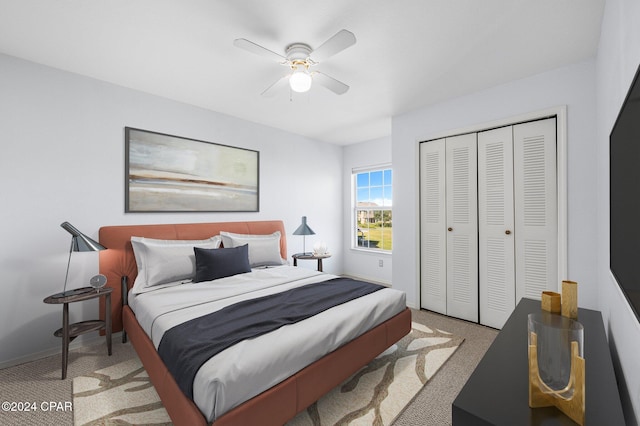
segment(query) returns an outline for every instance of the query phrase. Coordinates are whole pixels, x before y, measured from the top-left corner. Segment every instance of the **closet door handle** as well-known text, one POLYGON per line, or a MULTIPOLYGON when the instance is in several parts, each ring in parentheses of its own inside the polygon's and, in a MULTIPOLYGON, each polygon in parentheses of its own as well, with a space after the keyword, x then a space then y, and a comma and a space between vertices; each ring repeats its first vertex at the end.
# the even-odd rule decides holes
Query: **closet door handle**
POLYGON ((510 230, 506 230, 505 233, 506 235, 510 235, 511 233, 511 231, 510 230))
POLYGON ((454 230, 453 229, 452 227, 448 227, 448 231, 450 232, 454 230))

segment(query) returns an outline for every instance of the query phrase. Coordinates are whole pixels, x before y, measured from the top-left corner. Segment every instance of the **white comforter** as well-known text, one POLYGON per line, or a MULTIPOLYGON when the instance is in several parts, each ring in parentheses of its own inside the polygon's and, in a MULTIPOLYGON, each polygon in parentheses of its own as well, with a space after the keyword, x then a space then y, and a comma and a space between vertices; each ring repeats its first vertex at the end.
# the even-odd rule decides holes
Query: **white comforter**
MULTIPOLYGON (((201 367, 194 380, 194 400, 209 422, 213 421, 229 410, 275 385, 325 355, 400 312, 406 307, 405 293, 397 290, 386 288, 332 308, 304 321, 286 326, 257 338, 245 340, 223 351, 212 358, 201 367)), ((172 286, 137 295, 129 294, 129 303, 140 324, 157 348, 165 331, 178 324, 217 310, 240 301, 288 290, 306 284, 328 280, 337 276, 301 268, 283 266, 266 269, 256 269, 251 272, 208 282, 172 286)))

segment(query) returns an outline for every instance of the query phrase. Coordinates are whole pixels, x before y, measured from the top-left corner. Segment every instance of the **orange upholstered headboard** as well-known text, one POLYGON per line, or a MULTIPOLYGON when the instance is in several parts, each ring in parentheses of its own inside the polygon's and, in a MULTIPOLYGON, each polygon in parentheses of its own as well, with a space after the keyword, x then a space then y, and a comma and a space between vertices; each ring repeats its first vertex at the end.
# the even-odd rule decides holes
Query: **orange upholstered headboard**
MULTIPOLYGON (((121 281, 123 277, 127 277, 128 287, 131 288, 137 275, 137 267, 130 239, 134 236, 168 240, 173 239, 189 240, 204 239, 217 235, 222 231, 244 234, 255 234, 262 235, 280 231, 281 235, 280 246, 280 252, 283 259, 287 259, 286 234, 283 221, 251 221, 247 222, 227 222, 176 224, 138 225, 108 226, 99 229, 99 242, 108 249, 99 252, 99 272, 107 277, 107 286, 114 289, 111 296, 112 326, 112 332, 122 331, 122 298, 121 281)), ((101 297, 100 317, 104 319, 105 307, 103 299, 101 297)))

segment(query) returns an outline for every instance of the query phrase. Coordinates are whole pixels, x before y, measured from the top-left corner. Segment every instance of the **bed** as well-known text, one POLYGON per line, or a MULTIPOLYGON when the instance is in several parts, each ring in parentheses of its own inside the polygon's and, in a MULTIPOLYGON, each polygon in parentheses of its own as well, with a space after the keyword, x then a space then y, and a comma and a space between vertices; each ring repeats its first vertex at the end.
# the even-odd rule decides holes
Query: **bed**
MULTIPOLYGON (((304 351, 287 350, 303 358, 314 359, 308 362, 292 358, 285 364, 306 363, 301 367, 293 367, 295 371, 285 373, 273 368, 275 377, 266 377, 250 397, 239 402, 231 401, 220 408, 202 408, 203 392, 197 394, 194 384, 194 400, 187 397, 161 358, 157 349, 159 338, 151 331, 158 321, 149 319, 141 301, 176 299, 170 292, 181 291, 184 296, 187 288, 203 287, 210 291, 211 286, 206 282, 166 288, 136 295, 129 301, 138 271, 130 237, 141 237, 162 240, 203 240, 227 232, 239 235, 272 235, 279 232, 279 256, 285 260, 287 256, 286 233, 282 221, 251 221, 211 223, 108 226, 100 228, 99 241, 109 249, 100 253, 100 272, 107 277, 107 286, 113 288, 111 308, 113 331, 125 331, 141 360, 174 424, 205 425, 269 424, 280 425, 285 423, 362 367, 410 331, 410 312, 404 305, 404 294, 401 308, 397 300, 393 301, 393 307, 369 308, 343 322, 356 325, 344 332, 343 341, 331 342, 337 347, 324 355, 308 354, 306 345, 304 351), (380 318, 368 313, 379 310, 384 313, 380 318), (140 318, 135 315, 133 305, 140 318)), ((277 287, 289 288, 293 286, 288 280, 306 282, 323 282, 334 277, 329 275, 286 266, 281 267, 253 268, 245 274, 223 278, 215 281, 218 288, 235 288, 237 279, 248 277, 261 277, 259 292, 276 293, 277 287)), ((277 333, 283 333, 294 328, 308 330, 306 321, 316 321, 328 312, 343 318, 345 313, 336 314, 341 309, 349 309, 341 306, 321 313, 294 326, 283 326, 277 333)), ((392 289, 383 289, 365 297, 344 303, 344 305, 370 303, 369 298, 392 299, 397 296, 392 289)), ((215 356, 231 358, 243 353, 252 353, 251 346, 243 346, 243 350, 234 355, 232 347, 215 356)), ((213 358, 200 370, 215 369, 219 358, 213 358)), ((176 321, 166 320, 168 329, 176 321)), ((271 371, 272 363, 268 362, 269 367, 259 371, 271 371)), ((260 347, 272 347, 264 340, 260 347)), ((259 344, 248 340, 241 345, 259 344)), ((105 314, 105 306, 101 305, 101 317, 105 314)), ((256 340, 266 339, 270 332, 256 340)), ((305 341, 323 340, 319 337, 305 341)), ((234 294, 230 300, 241 296, 234 294)), ((157 309, 155 304, 148 309, 157 309)), ((223 368, 223 372, 234 368, 223 368)), ((343 325, 334 327, 341 330, 343 325)), ((223 399, 218 396, 210 399, 223 399)), ((163 318, 171 317, 170 313, 163 318)))

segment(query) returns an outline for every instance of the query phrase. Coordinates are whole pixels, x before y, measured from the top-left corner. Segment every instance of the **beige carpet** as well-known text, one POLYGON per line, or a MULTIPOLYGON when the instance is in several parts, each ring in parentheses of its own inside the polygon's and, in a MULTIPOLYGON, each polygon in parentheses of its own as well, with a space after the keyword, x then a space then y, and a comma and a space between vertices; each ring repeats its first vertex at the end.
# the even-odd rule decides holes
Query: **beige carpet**
MULTIPOLYGON (((456 350, 464 339, 436 329, 432 329, 414 322, 412 332, 365 367, 288 423, 289 426, 349 424, 358 425, 390 425, 420 390, 456 350)), ((76 425, 136 424, 169 424, 170 420, 138 359, 135 358, 90 374, 73 379, 74 420, 76 425)))

